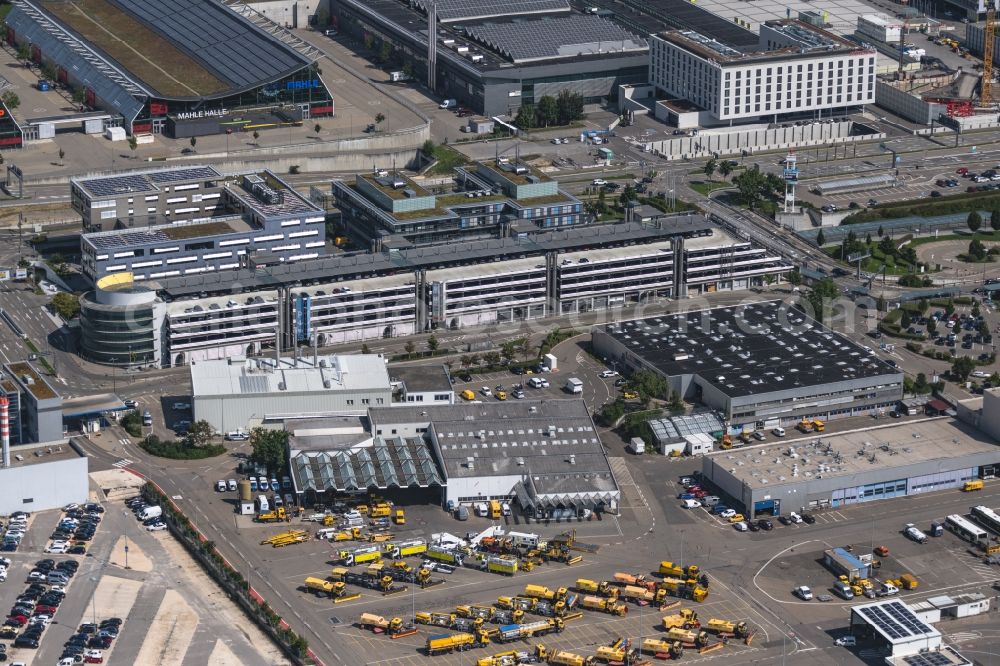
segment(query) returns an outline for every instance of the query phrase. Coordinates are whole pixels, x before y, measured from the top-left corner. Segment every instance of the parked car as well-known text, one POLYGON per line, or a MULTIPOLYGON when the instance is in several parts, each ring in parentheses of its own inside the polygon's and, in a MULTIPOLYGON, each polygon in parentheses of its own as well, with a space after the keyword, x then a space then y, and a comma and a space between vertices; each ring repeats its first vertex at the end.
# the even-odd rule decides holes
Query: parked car
POLYGON ((794 589, 794 594, 800 598, 800 599, 808 601, 813 599, 813 594, 811 590, 808 586, 799 586, 794 589))

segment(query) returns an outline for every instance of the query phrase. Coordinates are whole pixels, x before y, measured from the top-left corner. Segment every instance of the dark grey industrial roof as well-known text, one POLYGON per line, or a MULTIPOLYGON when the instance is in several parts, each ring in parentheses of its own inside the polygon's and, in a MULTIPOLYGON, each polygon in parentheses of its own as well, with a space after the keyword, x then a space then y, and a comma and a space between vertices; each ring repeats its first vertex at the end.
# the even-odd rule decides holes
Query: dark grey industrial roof
MULTIPOLYGON (((569 3, 565 0, 434 0, 437 7, 437 19, 442 22, 478 19, 505 16, 503 17, 539 13, 566 12, 570 11, 569 3)), ((428 3, 424 0, 414 0, 413 4, 426 12, 428 3)))
MULTIPOLYGON (((624 4, 678 29, 693 30, 729 45, 741 49, 756 47, 759 43, 758 34, 745 29, 728 19, 701 8, 689 0, 624 0, 624 4)), ((596 4, 605 6, 612 11, 616 11, 616 5, 609 1, 601 1, 596 4)))
POLYGON ((222 2, 211 0, 110 0, 115 4, 170 41, 178 48, 188 53, 210 71, 236 89, 245 89, 276 80, 309 64, 306 57, 238 14, 222 2))
POLYGON ((596 16, 575 14, 534 20, 484 24, 467 27, 466 32, 470 37, 505 56, 516 63, 579 55, 646 50, 647 46, 645 41, 611 22, 596 16))
POLYGON ((899 372, 846 337, 832 331, 782 301, 771 301, 613 323, 599 328, 614 338, 632 354, 640 357, 667 376, 697 375, 731 398, 836 382, 884 376, 900 382, 899 372))
POLYGON ((584 250, 593 248, 663 240, 677 236, 689 236, 714 226, 699 214, 681 214, 664 221, 660 227, 646 226, 638 223, 583 226, 569 230, 555 230, 521 238, 490 239, 441 246, 417 247, 392 253, 345 253, 313 260, 306 260, 268 267, 266 271, 236 270, 163 279, 159 281, 163 294, 172 299, 208 293, 232 293, 230 285, 239 284, 241 289, 248 291, 287 284, 334 280, 414 271, 419 268, 433 268, 540 255, 552 251, 584 250))
POLYGON ((402 366, 395 365, 389 367, 390 381, 399 381, 403 383, 406 393, 425 393, 435 391, 449 392, 453 390, 447 368, 444 364, 434 365, 402 366))

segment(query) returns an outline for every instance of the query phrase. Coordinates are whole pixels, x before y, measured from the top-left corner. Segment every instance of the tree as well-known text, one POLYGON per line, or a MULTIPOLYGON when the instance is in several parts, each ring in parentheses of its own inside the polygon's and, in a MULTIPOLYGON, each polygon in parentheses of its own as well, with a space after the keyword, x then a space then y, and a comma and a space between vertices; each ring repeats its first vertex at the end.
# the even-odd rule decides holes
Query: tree
POLYGON ((962 382, 966 381, 971 372, 975 369, 976 365, 975 360, 968 356, 962 356, 955 359, 952 365, 951 372, 952 377, 958 382, 962 382))
POLYGON ((584 101, 581 94, 572 92, 564 88, 556 98, 558 121, 559 125, 565 125, 581 119, 584 115, 584 101))
POLYGON ((622 193, 619 196, 619 202, 623 209, 625 207, 636 198, 636 194, 634 186, 630 183, 627 183, 623 189, 622 193))
POLYGON ((830 303, 840 297, 840 290, 832 278, 827 277, 815 283, 809 295, 808 299, 813 308, 814 316, 818 319, 822 320, 825 316, 828 307, 830 303))
POLYGON ((936 334, 937 324, 936 320, 932 318, 928 318, 927 329, 928 337, 934 336, 936 334))
POLYGON ((411 357, 415 351, 416 347, 412 341, 409 340, 405 343, 404 348, 408 357, 411 357))
POLYGON ((673 412, 683 412, 685 409, 685 405, 680 395, 677 391, 671 391, 669 396, 668 409, 673 412))
POLYGON ((80 306, 78 297, 72 294, 64 292, 59 292, 53 296, 50 303, 54 311, 65 320, 69 320, 75 317, 80 311, 80 306))
POLYGON ((559 119, 558 114, 558 107, 556 99, 551 96, 547 95, 539 98, 536 110, 537 123, 543 127, 546 127, 550 125, 557 124, 559 119))
POLYGON ((18 59, 24 63, 24 67, 28 67, 31 59, 31 50, 29 44, 26 42, 22 42, 19 46, 17 52, 18 59))
POLYGON ((787 274, 787 279, 790 284, 794 286, 799 286, 802 282, 801 274, 796 266, 792 271, 787 274))
POLYGON ((82 108, 86 101, 86 92, 84 88, 78 86, 73 89, 72 94, 72 100, 78 105, 82 108))
POLYGON ((380 125, 381 123, 385 121, 386 117, 383 113, 380 112, 375 115, 374 120, 376 125, 380 125))
POLYGON ((716 160, 713 158, 707 161, 703 169, 704 172, 707 178, 712 179, 717 169, 718 164, 716 160))
POLYGON ((669 385, 666 379, 660 374, 644 369, 633 374, 629 379, 629 385, 639 394, 641 399, 645 401, 651 398, 660 399, 667 399, 669 396, 669 385))
POLYGON ((515 341, 504 341, 500 346, 500 352, 503 358, 505 358, 509 360, 513 360, 516 354, 516 350, 517 346, 515 341))
POLYGON ((214 428, 205 420, 196 420, 190 426, 188 430, 187 437, 188 441, 194 446, 199 447, 203 447, 210 443, 215 433, 214 428))
POLYGON ((133 135, 128 137, 128 143, 130 150, 134 153, 137 148, 138 144, 137 138, 133 135))
POLYGON ((923 313, 927 311, 929 307, 929 301, 925 298, 921 298, 918 302, 918 310, 923 313))
POLYGON ((914 386, 916 393, 924 393, 929 392, 929 386, 926 374, 921 372, 922 373, 918 373, 915 379, 914 386))
POLYGON ((881 225, 878 227, 877 234, 880 238, 884 236, 884 230, 882 226, 881 225))
POLYGON ((483 356, 483 361, 487 366, 494 367, 500 365, 501 359, 501 354, 495 351, 488 351, 483 356))
POLYGON ((314 132, 317 136, 321 133, 322 127, 320 123, 316 123, 314 126, 314 132))
POLYGON ((477 354, 473 354, 468 358, 470 358, 469 367, 471 367, 479 365, 481 361, 481 357, 477 354))
POLYGON ((912 324, 912 318, 909 312, 905 308, 902 312, 900 321, 901 327, 905 329, 909 328, 912 324))
POLYGON ((429 351, 433 355, 438 349, 440 344, 436 336, 432 334, 426 341, 426 345, 429 351))
POLYGON ((870 233, 869 232, 866 236, 865 241, 866 245, 871 245, 872 241, 872 237, 870 233))
POLYGON ((535 119, 535 115, 534 108, 530 105, 521 105, 514 119, 514 123, 518 128, 525 129, 530 129, 534 127, 535 119))
POLYGON ((273 430, 256 427, 250 431, 250 443, 252 450, 250 457, 251 461, 264 467, 274 474, 284 472, 286 457, 286 449, 288 438, 288 431, 282 430, 273 430))
POLYGON ((967 225, 971 232, 977 232, 981 228, 982 224, 982 219, 980 215, 977 211, 973 211, 968 214, 967 220, 967 225))
POLYGON ((970 242, 967 255, 974 261, 981 261, 985 259, 987 255, 987 251, 985 246, 979 239, 975 239, 970 242))
POLYGON ((469 355, 462 355, 460 358, 460 364, 463 369, 466 369, 472 365, 471 356, 469 355))
POLYGON ((18 95, 14 91, 9 90, 0 95, 0 99, 7 108, 7 109, 12 111, 20 106, 20 100, 18 95))
POLYGON ((1000 209, 994 209, 990 215, 990 226, 993 231, 1000 231, 1000 209))
POLYGON ((522 337, 517 340, 517 350, 526 364, 530 359, 534 350, 528 337, 522 337))
POLYGON ((766 185, 766 180, 758 168, 754 168, 746 169, 732 180, 737 187, 740 201, 752 210, 761 199, 766 185))
POLYGON ((729 160, 723 160, 719 165, 719 172, 724 179, 728 178, 733 171, 733 163, 729 160))
POLYGON ((435 144, 432 139, 428 139, 421 145, 421 150, 427 159, 432 159, 435 153, 435 144))
POLYGON ((190 145, 192 149, 194 149, 197 143, 197 139, 195 136, 191 136, 189 140, 190 145))
POLYGON ((258 142, 260 135, 259 131, 255 130, 254 130, 252 134, 253 139, 256 145, 257 141, 258 142))
POLYGON ((379 58, 380 62, 384 64, 389 62, 392 56, 392 46, 390 42, 386 40, 383 40, 380 47, 379 58))
POLYGON ((372 353, 367 343, 363 343, 362 347, 361 348, 361 354, 367 355, 372 353))
POLYGON ((816 243, 818 247, 822 247, 825 243, 826 239, 822 229, 820 229, 817 234, 816 239, 816 243))

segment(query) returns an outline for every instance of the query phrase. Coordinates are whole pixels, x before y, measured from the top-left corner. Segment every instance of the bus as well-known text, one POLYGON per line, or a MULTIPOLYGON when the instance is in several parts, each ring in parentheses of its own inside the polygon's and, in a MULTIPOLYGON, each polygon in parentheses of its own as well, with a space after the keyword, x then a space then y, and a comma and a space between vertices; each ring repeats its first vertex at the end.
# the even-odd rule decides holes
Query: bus
POLYGON ((988 535, 986 531, 978 527, 963 517, 957 514, 953 514, 948 516, 945 522, 945 527, 963 539, 977 545, 988 543, 988 535))
POLYGON ((971 508, 971 518, 988 530, 1000 535, 1000 516, 990 508, 981 505, 971 508))

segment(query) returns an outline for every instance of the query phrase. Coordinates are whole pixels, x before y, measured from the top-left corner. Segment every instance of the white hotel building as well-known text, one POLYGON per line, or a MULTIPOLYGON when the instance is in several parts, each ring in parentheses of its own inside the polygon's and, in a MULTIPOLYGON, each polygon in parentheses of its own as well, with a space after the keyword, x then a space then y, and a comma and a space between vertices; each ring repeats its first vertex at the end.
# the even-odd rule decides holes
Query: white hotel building
POLYGON ((737 121, 747 119, 777 120, 780 116, 801 115, 828 110, 846 110, 874 103, 875 92, 876 52, 828 32, 797 20, 767 21, 761 26, 759 48, 754 51, 743 51, 693 31, 668 31, 652 36, 650 44, 650 78, 653 85, 672 98, 685 100, 701 108, 715 121, 737 121))

